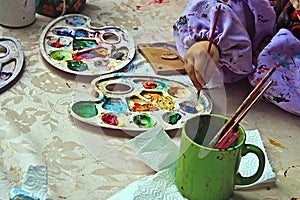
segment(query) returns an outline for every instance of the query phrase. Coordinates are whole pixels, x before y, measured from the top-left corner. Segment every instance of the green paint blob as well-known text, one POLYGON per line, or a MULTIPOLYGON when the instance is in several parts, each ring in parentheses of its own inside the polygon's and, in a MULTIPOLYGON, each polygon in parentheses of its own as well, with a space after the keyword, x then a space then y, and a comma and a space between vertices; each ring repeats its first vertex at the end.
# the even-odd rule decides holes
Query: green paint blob
POLYGON ((170 115, 169 118, 169 124, 175 125, 173 124, 175 124, 181 119, 181 115, 178 113, 173 114, 175 115, 170 115))
POLYGON ((85 48, 89 48, 97 46, 97 42, 94 40, 76 40, 76 38, 73 42, 74 49, 76 50, 80 50, 85 48))
POLYGON ((84 71, 88 69, 88 68, 87 64, 82 61, 71 60, 73 61, 68 61, 67 67, 71 70, 76 71, 84 71))
POLYGON ((133 121, 135 124, 141 128, 150 128, 154 126, 155 124, 154 120, 150 117, 149 116, 149 115, 145 113, 146 114, 142 114, 140 115, 134 116, 133 121))
POLYGON ((90 118, 96 116, 98 113, 98 111, 96 107, 96 104, 92 102, 86 101, 83 101, 75 103, 72 107, 73 112, 80 116, 81 117, 86 118, 90 118))
POLYGON ((72 53, 68 51, 64 50, 58 50, 50 52, 50 54, 49 54, 51 58, 53 58, 55 60, 61 61, 65 60, 72 59, 72 53))

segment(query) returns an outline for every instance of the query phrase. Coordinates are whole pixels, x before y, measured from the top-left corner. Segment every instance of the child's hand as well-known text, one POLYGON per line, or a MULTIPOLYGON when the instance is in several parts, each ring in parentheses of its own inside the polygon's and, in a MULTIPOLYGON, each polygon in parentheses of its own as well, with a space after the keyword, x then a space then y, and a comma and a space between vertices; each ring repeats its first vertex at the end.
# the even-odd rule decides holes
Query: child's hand
POLYGON ((201 41, 194 44, 189 48, 185 54, 184 58, 185 64, 184 63, 185 70, 189 76, 195 87, 199 90, 201 90, 204 85, 208 82, 215 71, 216 68, 219 61, 219 53, 218 48, 213 43, 211 48, 210 55, 209 55, 207 51, 209 43, 209 41, 201 41))

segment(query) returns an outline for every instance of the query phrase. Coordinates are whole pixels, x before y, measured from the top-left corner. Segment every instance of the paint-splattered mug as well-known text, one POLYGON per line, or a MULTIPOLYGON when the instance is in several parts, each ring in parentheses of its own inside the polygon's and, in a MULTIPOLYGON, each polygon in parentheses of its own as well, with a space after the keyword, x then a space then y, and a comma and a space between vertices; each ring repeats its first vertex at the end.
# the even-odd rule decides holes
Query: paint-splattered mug
POLYGON ((210 140, 214 135, 209 133, 216 133, 228 119, 222 116, 210 114, 203 115, 198 115, 189 119, 183 126, 181 140, 179 157, 176 175, 176 184, 180 192, 186 197, 193 200, 201 199, 202 200, 217 200, 228 199, 232 195, 235 185, 248 185, 257 181, 261 176, 263 172, 265 164, 265 156, 262 150, 257 146, 250 144, 245 144, 246 134, 245 136, 245 131, 240 125, 237 129, 240 131, 240 135, 230 148, 224 150, 220 150, 213 148, 209 148, 201 145, 206 139, 210 140), (249 177, 243 177, 238 171, 241 159, 241 158, 248 153, 253 153, 258 157, 259 165, 255 174, 249 177))
POLYGON ((0 24, 5 26, 14 27, 19 27, 26 26, 32 24, 35 20, 36 9, 35 0, 0 0, 0 24))

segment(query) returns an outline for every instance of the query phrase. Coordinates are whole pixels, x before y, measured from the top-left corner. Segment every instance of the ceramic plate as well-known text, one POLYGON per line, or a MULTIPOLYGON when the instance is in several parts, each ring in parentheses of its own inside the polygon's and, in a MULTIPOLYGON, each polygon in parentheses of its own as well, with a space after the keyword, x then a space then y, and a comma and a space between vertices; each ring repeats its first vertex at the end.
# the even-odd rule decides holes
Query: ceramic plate
POLYGON ((102 75, 117 71, 124 67, 133 59, 135 52, 135 45, 132 36, 125 30, 119 27, 110 26, 100 27, 93 27, 90 25, 91 19, 85 15, 75 14, 62 16, 52 21, 44 30, 41 36, 40 46, 42 55, 46 61, 55 67, 66 72, 82 75, 102 75))
POLYGON ((134 74, 130 75, 122 73, 114 73, 109 75, 105 75, 95 79, 90 83, 96 97, 85 98, 88 100, 79 100, 75 101, 70 105, 69 112, 75 118, 81 121, 98 126, 107 128, 137 131, 143 131, 161 125, 167 130, 181 128, 184 122, 189 118, 199 113, 210 113, 212 109, 212 102, 206 93, 202 91, 199 100, 197 100, 197 92, 195 88, 187 84, 169 79, 165 77, 157 75, 142 75, 134 74))
POLYGON ((21 71, 22 68, 24 63, 24 56, 21 45, 16 39, 9 37, 0 37, 0 89, 6 86, 7 85, 16 78, 21 71))

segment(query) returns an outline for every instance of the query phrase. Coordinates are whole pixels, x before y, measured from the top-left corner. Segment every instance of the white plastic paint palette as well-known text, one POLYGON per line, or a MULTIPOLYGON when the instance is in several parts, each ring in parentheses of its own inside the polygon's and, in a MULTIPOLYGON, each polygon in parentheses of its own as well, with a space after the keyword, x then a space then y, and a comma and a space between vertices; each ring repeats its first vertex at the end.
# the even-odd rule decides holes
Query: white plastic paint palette
POLYGON ((0 89, 4 87, 14 80, 19 74, 20 73, 24 63, 24 55, 22 50, 21 45, 16 39, 9 37, 0 37, 0 89))
POLYGON ((46 61, 55 67, 66 72, 82 75, 102 75, 117 71, 124 67, 133 59, 135 52, 135 47, 133 38, 127 31, 119 27, 110 26, 100 27, 93 27, 90 25, 91 19, 87 16, 76 14, 70 14, 58 18, 49 23, 42 33, 40 45, 42 55, 46 61))
POLYGON ((95 79, 90 83, 98 97, 92 101, 93 97, 86 98, 90 100, 79 100, 71 104, 69 112, 75 118, 81 121, 94 125, 102 127, 117 129, 137 131, 143 131, 161 125, 167 130, 181 128, 184 122, 190 117, 199 113, 210 113, 212 108, 212 103, 208 96, 205 92, 201 92, 200 98, 197 102, 196 89, 190 85, 168 79, 162 76, 134 75, 129 75, 121 73, 114 73, 116 74, 105 75, 95 79))

